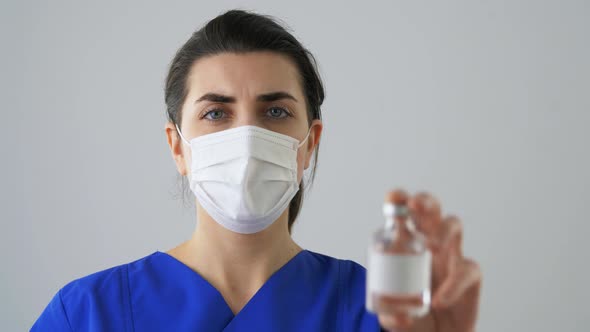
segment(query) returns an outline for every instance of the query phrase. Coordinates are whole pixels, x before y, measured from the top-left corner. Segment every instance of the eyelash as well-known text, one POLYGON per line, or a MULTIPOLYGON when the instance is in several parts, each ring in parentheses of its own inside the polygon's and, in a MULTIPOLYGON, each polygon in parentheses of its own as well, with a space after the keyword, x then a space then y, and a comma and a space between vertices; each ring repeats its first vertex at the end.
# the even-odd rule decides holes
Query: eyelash
MULTIPOLYGON (((285 115, 286 116, 276 117, 268 116, 273 120, 280 120, 287 117, 293 117, 293 115, 286 109, 282 107, 278 106, 271 106, 266 110, 268 113, 268 110, 275 108, 282 110, 285 115)), ((220 111, 225 112, 223 109, 219 108, 212 108, 203 114, 200 118, 210 122, 216 122, 220 121, 223 117, 220 119, 213 120, 206 117, 209 113, 211 113, 215 111, 220 111)))

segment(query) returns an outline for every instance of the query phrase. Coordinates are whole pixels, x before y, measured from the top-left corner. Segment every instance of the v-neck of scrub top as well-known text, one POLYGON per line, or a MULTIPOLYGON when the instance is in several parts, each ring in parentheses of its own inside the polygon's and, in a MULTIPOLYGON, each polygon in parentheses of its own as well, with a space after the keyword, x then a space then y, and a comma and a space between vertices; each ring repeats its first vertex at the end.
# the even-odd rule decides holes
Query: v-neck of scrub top
MULTIPOLYGON (((234 314, 220 292, 201 275, 179 260, 169 254, 159 251, 154 252, 150 260, 154 270, 152 275, 160 275, 160 278, 152 278, 158 285, 144 285, 140 288, 149 287, 156 290, 165 298, 176 297, 176 306, 163 315, 169 319, 174 317, 174 310, 181 316, 177 321, 184 320, 191 329, 197 331, 205 330, 210 331, 231 331, 243 329, 244 326, 250 326, 252 320, 256 321, 261 318, 261 309, 269 310, 267 305, 281 303, 275 298, 279 297, 284 298, 289 288, 300 292, 300 287, 285 285, 286 281, 293 278, 296 273, 304 268, 305 258, 311 253, 304 248, 272 274, 248 301, 238 313, 234 314), (183 307, 191 308, 190 316, 193 318, 187 321, 187 313, 183 311, 183 307)), ((144 330, 140 322, 149 322, 150 326, 145 326, 145 330, 154 328, 153 309, 153 301, 142 301, 141 296, 143 292, 139 291, 131 283, 130 288, 135 325, 135 330, 144 330), (133 299, 134 294, 139 294, 139 298, 133 299), (142 305, 147 303, 151 303, 142 309, 142 305)), ((135 279, 132 276, 133 271, 129 271, 131 280, 135 279)), ((173 302, 162 300, 168 304, 173 302)), ((142 270, 150 267, 144 266, 142 270)))
MULTIPOLYGON (((213 303, 223 303, 225 309, 220 311, 218 306, 216 309, 220 317, 234 321, 238 316, 247 314, 249 307, 255 306, 257 302, 264 301, 259 299, 269 293, 268 288, 272 289, 277 279, 280 279, 282 274, 296 273, 294 267, 303 256, 310 253, 305 249, 303 249, 291 258, 274 272, 271 275, 239 311, 235 315, 229 305, 219 290, 216 288, 200 274, 170 254, 158 250, 154 253, 156 257, 171 261, 170 263, 178 266, 179 273, 188 274, 187 278, 193 278, 201 290, 207 298, 201 300, 206 303, 210 301, 213 303)), ((168 264, 166 261, 162 264, 168 264)))

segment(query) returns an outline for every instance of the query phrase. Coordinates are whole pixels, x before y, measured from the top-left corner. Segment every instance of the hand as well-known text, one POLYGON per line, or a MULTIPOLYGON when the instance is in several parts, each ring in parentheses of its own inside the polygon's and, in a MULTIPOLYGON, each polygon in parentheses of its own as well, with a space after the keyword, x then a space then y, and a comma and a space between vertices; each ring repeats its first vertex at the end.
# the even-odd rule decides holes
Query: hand
MULTIPOLYGON (((432 252, 432 305, 427 316, 416 319, 394 313, 388 314, 380 313, 378 317, 381 327, 387 330, 394 331, 431 332, 470 332, 474 331, 477 318, 479 299, 482 280, 482 274, 477 262, 463 256, 462 249, 462 227, 459 218, 453 215, 441 216, 441 207, 437 199, 425 192, 421 192, 408 199, 408 205, 412 218, 421 232, 426 236, 428 246, 432 252)), ((405 191, 398 189, 390 194, 408 195, 405 191)))

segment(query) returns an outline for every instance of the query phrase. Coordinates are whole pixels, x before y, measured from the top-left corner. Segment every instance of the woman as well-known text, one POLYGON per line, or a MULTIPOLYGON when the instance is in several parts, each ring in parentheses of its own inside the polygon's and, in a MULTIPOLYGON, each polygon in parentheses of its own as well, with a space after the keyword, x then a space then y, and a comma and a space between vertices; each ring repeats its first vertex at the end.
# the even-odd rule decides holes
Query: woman
MULTIPOLYGON (((197 226, 189 240, 166 252, 156 252, 132 262, 97 272, 70 282, 58 291, 32 327, 32 331, 83 330, 102 331, 377 331, 381 329, 410 328, 414 331, 460 332, 474 330, 482 275, 475 263, 462 257, 460 223, 456 217, 442 217, 440 204, 426 192, 409 197, 409 206, 420 227, 427 235, 433 254, 433 307, 427 316, 418 320, 390 313, 377 316, 365 309, 365 269, 354 261, 337 259, 301 248, 291 237, 291 229, 300 209, 303 196, 303 174, 306 169, 314 170, 322 129, 320 106, 324 98, 324 92, 313 57, 296 39, 270 17, 240 10, 231 10, 215 18, 195 33, 178 51, 170 66, 165 91, 168 119, 165 132, 178 172, 189 179, 191 188, 196 197, 197 226)), ((401 189, 393 195, 405 194, 401 189)))

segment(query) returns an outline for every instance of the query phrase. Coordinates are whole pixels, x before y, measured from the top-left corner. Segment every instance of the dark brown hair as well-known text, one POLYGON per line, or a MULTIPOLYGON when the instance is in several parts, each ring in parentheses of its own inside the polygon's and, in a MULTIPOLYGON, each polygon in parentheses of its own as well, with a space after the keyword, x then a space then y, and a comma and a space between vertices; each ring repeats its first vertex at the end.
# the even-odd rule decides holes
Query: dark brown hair
MULTIPOLYGON (((226 52, 239 53, 262 51, 272 51, 289 57, 294 63, 298 69, 299 77, 306 101, 308 125, 315 119, 321 119, 321 106, 325 97, 325 93, 314 56, 289 32, 285 24, 281 25, 276 18, 268 15, 259 14, 244 10, 233 9, 226 12, 214 18, 194 33, 176 53, 170 65, 165 85, 165 100, 168 120, 179 127, 182 119, 181 109, 188 93, 187 80, 192 64, 202 57, 226 52)), ((315 177, 319 144, 315 148, 309 186, 305 185, 302 180, 298 191, 289 204, 288 219, 289 233, 301 208, 304 194, 303 190, 309 188, 315 177)), ((187 188, 184 176, 180 176, 184 194, 187 188)))

